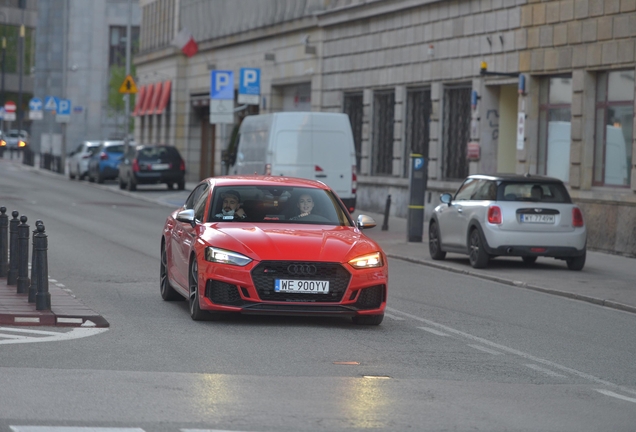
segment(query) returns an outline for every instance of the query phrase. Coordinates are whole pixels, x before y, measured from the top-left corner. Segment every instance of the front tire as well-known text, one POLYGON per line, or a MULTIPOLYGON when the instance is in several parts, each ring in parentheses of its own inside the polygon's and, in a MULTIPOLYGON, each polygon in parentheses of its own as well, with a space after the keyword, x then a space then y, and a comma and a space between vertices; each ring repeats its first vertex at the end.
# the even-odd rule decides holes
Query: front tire
POLYGON ((434 222, 429 223, 429 251, 430 255, 433 260, 444 260, 447 253, 441 250, 441 242, 438 225, 434 222))
POLYGON ((473 228, 469 236, 469 262, 473 268, 483 268, 487 267, 490 258, 488 254, 485 249, 485 243, 480 232, 477 228, 473 228))
POLYGON ((353 323, 357 325, 363 325, 376 326, 380 324, 383 320, 384 314, 378 315, 364 315, 356 316, 352 318, 353 323))
POLYGON ((169 281, 167 262, 167 255, 166 251, 165 246, 162 246, 161 258, 160 273, 160 289, 161 295, 164 301, 168 301, 185 300, 171 285, 169 281))
POLYGON ((566 259, 567 266, 569 270, 578 271, 582 270, 585 264, 586 258, 586 252, 584 252, 582 256, 566 259))

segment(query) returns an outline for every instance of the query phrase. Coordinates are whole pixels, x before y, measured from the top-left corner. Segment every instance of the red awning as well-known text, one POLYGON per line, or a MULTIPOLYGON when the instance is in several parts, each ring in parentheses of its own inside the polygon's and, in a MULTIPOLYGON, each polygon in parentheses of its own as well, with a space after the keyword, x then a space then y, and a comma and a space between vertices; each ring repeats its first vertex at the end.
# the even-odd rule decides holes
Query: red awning
POLYGON ((146 93, 146 86, 142 86, 139 90, 139 93, 137 94, 135 107, 132 116, 136 116, 140 115, 141 108, 143 107, 145 97, 146 93))
POLYGON ((154 109, 155 108, 151 105, 153 101, 154 96, 155 84, 148 84, 147 89, 142 108, 139 114, 142 115, 146 115, 151 113, 151 106, 153 111, 154 109))
POLYGON ((171 81, 167 79, 163 84, 161 95, 159 102, 155 111, 155 114, 163 114, 163 113, 167 106, 168 102, 170 98, 171 90, 171 81))
POLYGON ((152 115, 150 114, 155 114, 158 107, 162 92, 162 82, 158 82, 160 83, 155 83, 155 87, 154 92, 153 99, 150 106, 148 111, 147 114, 152 115))

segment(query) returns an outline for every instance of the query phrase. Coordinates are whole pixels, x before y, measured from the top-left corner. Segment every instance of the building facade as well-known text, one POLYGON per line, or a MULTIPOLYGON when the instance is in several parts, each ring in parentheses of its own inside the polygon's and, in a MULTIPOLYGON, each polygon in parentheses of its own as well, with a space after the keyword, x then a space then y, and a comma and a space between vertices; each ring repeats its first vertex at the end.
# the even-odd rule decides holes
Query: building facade
MULTIPOLYGON (((382 213, 388 194, 392 197, 391 214, 404 217, 408 213, 410 156, 419 153, 427 158, 426 216, 438 202, 439 193, 455 190, 466 175, 474 173, 525 173, 561 177, 586 216, 590 248, 636 257, 636 127, 634 123, 636 56, 636 0, 410 0, 258 1, 142 0, 141 47, 135 63, 144 86, 171 83, 166 107, 152 101, 136 110, 135 135, 139 142, 164 141, 177 146, 188 156, 190 180, 224 173, 224 151, 230 147, 233 125, 209 125, 208 112, 211 70, 238 70, 242 67, 261 68, 261 104, 250 108, 250 113, 289 110, 339 111, 349 113, 356 142, 358 174, 358 208, 382 213), (200 51, 189 59, 170 44, 173 36, 184 27, 191 30, 200 51)), ((246 114, 237 103, 236 124, 246 114)))
POLYGON ((126 117, 124 113, 123 96, 112 91, 111 78, 116 68, 125 69, 126 30, 130 14, 133 53, 138 49, 139 25, 141 19, 138 1, 127 0, 39 0, 36 47, 34 95, 44 102, 48 96, 71 100, 71 115, 67 122, 58 122, 54 111, 44 111, 44 119, 32 121, 32 132, 33 148, 36 153, 51 153, 56 156, 63 156, 85 140, 122 139, 126 134, 126 117))

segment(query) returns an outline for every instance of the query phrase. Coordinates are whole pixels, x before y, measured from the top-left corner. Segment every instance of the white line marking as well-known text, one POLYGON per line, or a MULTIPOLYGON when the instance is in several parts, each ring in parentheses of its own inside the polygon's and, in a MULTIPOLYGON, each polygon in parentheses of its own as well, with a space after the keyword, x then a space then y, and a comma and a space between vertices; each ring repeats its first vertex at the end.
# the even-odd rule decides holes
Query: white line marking
POLYGON ((26 343, 47 342, 69 340, 82 338, 91 336, 108 331, 108 328, 74 328, 72 331, 64 333, 57 333, 56 335, 48 337, 28 338, 21 340, 0 340, 0 345, 5 344, 26 343))
POLYGON ((404 318, 396 316, 396 315, 389 314, 385 313, 384 315, 389 318, 391 319, 398 320, 404 320, 404 318))
POLYGON ((472 344, 468 344, 468 346, 472 347, 478 350, 494 355, 504 355, 503 353, 493 350, 477 345, 472 344))
POLYGON ((49 278, 49 282, 57 283, 58 281, 54 279, 49 278))
POLYGON ((448 334, 426 327, 417 327, 420 329, 431 333, 436 335, 443 336, 449 336, 448 334))
POLYGON ((559 374, 550 370, 536 365, 530 364, 525 364, 525 366, 536 371, 540 372, 553 377, 557 377, 566 378, 566 376, 561 374, 559 374))
POLYGON ((15 323, 38 323, 40 322, 40 318, 34 317, 15 317, 14 320, 15 323))
POLYGON ((0 338, 11 339, 25 339, 28 337, 24 336, 16 335, 11 335, 0 333, 0 338))
POLYGON ((54 284, 58 287, 65 287, 65 285, 60 283, 59 283, 54 284))
POLYGON ((79 323, 79 324, 83 323, 83 319, 81 318, 73 318, 57 317, 57 322, 60 323, 79 323))
POLYGON ((607 396, 613 397, 634 403, 636 403, 636 399, 624 396, 607 390, 597 389, 595 390, 607 396))
POLYGON ((47 335, 55 335, 60 334, 57 332, 46 331, 40 330, 28 329, 24 329, 5 327, 0 327, 0 331, 9 331, 19 333, 29 333, 47 335))
POLYGON ((592 375, 570 368, 558 364, 503 345, 492 342, 486 339, 481 338, 429 320, 392 308, 386 308, 394 313, 397 313, 410 318, 444 330, 457 335, 506 352, 512 354, 519 356, 528 360, 536 362, 577 376, 596 383, 619 389, 628 393, 636 395, 636 390, 629 389, 619 385, 601 379, 592 375))
POLYGON ((59 427, 49 426, 9 426, 15 432, 146 432, 140 428, 123 428, 101 427, 77 427, 63 426, 59 427))
POLYGON ((224 430, 214 429, 179 429, 183 432, 247 432, 245 431, 240 431, 230 430, 222 429, 224 430))

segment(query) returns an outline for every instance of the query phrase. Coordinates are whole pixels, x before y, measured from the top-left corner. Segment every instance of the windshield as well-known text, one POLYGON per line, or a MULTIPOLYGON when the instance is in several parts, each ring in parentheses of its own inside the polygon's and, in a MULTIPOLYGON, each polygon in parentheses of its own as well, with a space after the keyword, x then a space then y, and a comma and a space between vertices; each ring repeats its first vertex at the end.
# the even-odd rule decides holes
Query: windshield
POLYGON ((338 199, 331 191, 313 188, 273 186, 269 187, 257 186, 236 186, 234 187, 219 187, 214 190, 209 217, 209 221, 235 221, 277 223, 311 224, 343 226, 352 226, 353 224, 346 211, 342 208, 338 199), (245 219, 238 219, 233 216, 241 207, 245 214, 245 219))

